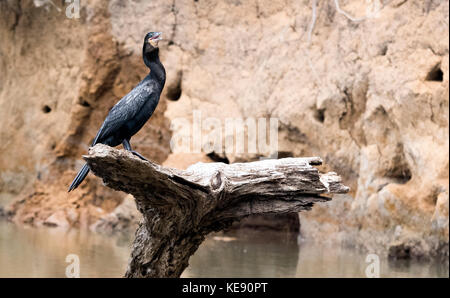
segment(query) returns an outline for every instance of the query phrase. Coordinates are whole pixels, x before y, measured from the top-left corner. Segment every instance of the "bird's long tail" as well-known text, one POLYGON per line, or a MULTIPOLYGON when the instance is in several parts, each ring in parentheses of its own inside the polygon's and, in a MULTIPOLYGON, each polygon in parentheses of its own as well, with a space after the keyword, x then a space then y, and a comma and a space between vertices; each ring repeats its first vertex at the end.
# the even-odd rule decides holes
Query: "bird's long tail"
POLYGON ((69 192, 77 188, 85 178, 89 172, 90 170, 88 164, 86 163, 78 173, 77 175, 71 184, 68 190, 68 192, 69 192))

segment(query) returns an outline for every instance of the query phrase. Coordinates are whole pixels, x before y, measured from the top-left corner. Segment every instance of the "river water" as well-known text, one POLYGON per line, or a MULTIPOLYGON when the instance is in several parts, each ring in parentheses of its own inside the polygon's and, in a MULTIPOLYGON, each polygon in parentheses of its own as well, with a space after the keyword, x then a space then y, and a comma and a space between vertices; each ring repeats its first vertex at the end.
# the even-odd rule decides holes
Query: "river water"
MULTIPOLYGON (((299 245, 296 240, 283 234, 265 232, 242 231, 225 234, 210 235, 190 260, 190 264, 181 277, 366 277, 365 272, 367 267, 366 254, 354 249, 320 245, 301 241, 299 245)), ((20 227, 4 221, 0 221, 0 277, 65 277, 67 255, 74 254, 78 256, 80 263, 80 277, 122 277, 126 269, 133 235, 109 236, 86 231, 72 230, 67 231, 51 228, 34 228, 20 227)), ((380 277, 449 277, 448 262, 391 262, 380 256, 380 277)))

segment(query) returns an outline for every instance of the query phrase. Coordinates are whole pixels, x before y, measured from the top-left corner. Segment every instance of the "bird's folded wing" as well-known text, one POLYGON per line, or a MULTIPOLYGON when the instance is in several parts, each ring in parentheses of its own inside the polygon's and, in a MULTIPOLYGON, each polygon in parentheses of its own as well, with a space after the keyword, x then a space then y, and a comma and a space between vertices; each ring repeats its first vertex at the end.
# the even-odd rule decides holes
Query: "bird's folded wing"
POLYGON ((142 82, 120 100, 111 110, 103 123, 92 144, 92 146, 103 141, 116 132, 129 121, 133 119, 138 112, 143 108, 147 100, 155 90, 154 86, 151 84, 142 84, 142 82))

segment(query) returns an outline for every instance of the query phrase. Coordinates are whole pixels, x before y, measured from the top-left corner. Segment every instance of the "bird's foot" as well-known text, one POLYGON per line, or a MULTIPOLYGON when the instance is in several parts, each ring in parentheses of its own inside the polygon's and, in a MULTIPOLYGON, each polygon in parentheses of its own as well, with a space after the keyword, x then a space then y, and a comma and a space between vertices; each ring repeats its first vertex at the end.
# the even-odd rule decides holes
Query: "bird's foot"
POLYGON ((133 150, 130 151, 130 152, 141 159, 141 160, 148 161, 148 160, 139 153, 133 150))

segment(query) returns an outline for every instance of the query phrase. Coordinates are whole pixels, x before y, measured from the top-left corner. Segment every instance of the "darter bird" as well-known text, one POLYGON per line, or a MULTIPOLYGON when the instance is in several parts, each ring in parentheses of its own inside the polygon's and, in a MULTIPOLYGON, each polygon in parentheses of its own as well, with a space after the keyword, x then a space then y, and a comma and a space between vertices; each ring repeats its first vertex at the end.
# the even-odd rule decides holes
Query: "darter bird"
MULTIPOLYGON (((130 143, 130 138, 138 132, 152 115, 159 101, 165 82, 166 76, 165 69, 160 61, 158 43, 161 39, 162 32, 150 32, 145 35, 143 50, 143 60, 146 66, 150 69, 150 73, 132 90, 119 101, 110 111, 97 134, 91 146, 101 143, 114 147, 122 143, 124 148, 140 158, 146 160, 142 155, 132 149, 130 143)), ((78 173, 68 189, 69 192, 78 187, 90 171, 87 162, 78 173)))

